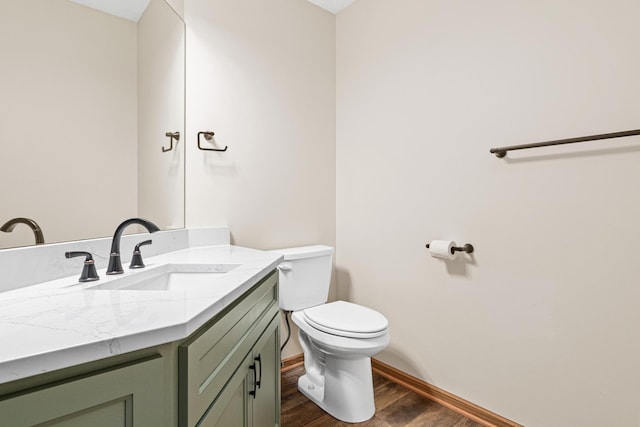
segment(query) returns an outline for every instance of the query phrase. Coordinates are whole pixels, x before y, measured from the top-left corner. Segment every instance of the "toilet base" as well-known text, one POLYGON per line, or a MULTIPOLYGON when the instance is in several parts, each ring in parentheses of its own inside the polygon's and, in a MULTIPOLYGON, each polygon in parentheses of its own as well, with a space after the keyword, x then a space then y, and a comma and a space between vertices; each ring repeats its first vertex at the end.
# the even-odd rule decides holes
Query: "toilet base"
POLYGON ((298 379, 298 390, 330 415, 344 422, 355 423, 367 421, 375 414, 375 407, 370 357, 354 359, 340 359, 327 355, 326 364, 324 371, 324 385, 315 384, 305 374, 298 379))

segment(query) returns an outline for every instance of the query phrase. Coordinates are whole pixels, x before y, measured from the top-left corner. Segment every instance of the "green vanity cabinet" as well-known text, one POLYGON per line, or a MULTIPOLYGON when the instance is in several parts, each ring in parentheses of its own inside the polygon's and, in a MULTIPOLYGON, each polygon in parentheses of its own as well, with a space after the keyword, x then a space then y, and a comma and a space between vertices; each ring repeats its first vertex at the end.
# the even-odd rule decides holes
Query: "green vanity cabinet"
POLYGON ((280 380, 279 315, 277 273, 273 271, 184 340, 172 342, 14 381, 0 385, 0 426, 15 427, 39 426, 82 427, 163 427, 224 426, 271 427, 280 425, 280 380))
POLYGON ((192 337, 179 347, 179 396, 179 423, 180 427, 205 426, 224 426, 271 427, 279 425, 280 411, 280 386, 279 311, 277 289, 277 274, 273 272, 219 320, 192 337))
POLYGON ((81 375, 19 392, 0 398, 0 424, 4 426, 21 427, 39 425, 67 427, 98 426, 122 427, 143 426, 161 426, 164 422, 164 412, 157 409, 163 407, 163 360, 159 354, 147 358, 93 373, 89 375, 81 375))

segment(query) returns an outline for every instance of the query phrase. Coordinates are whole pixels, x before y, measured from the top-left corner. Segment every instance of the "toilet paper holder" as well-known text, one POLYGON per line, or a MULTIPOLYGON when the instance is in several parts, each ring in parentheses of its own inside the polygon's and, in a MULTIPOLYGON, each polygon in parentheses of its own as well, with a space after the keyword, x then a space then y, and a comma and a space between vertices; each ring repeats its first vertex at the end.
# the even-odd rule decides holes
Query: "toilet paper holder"
MULTIPOLYGON (((474 251, 474 246, 468 243, 463 246, 454 246, 451 248, 452 254, 457 251, 460 252, 473 253, 474 251)), ((430 243, 426 243, 426 248, 430 248, 430 243)))

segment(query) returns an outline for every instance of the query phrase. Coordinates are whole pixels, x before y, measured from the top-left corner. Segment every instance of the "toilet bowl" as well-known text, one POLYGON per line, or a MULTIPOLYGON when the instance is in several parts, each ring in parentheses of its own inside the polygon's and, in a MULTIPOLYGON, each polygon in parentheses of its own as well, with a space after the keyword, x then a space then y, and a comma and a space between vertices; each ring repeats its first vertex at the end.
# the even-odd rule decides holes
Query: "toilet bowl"
POLYGON ((299 339, 305 355, 305 373, 298 381, 298 389, 320 407, 337 419, 347 422, 361 422, 369 419, 375 414, 375 408, 370 358, 386 347, 389 342, 386 319, 377 312, 358 305, 342 301, 339 301, 292 313, 292 318, 299 328, 299 339), (318 318, 309 316, 309 310, 314 314, 325 308, 329 308, 327 320, 331 319, 330 315, 337 307, 347 319, 333 318, 332 326, 341 326, 333 330, 325 324, 313 320, 318 318), (356 320, 365 310, 379 319, 374 328, 363 332, 358 327, 351 328, 350 320, 356 320))
POLYGON ((370 358, 386 347, 390 341, 387 319, 375 310, 345 301, 327 302, 331 271, 332 247, 317 245, 279 250, 284 256, 284 262, 279 265, 279 283, 280 305, 283 310, 293 311, 292 319, 299 328, 298 337, 304 353, 305 374, 298 379, 298 389, 322 409, 339 420, 353 423, 365 421, 374 416, 375 408, 370 358))

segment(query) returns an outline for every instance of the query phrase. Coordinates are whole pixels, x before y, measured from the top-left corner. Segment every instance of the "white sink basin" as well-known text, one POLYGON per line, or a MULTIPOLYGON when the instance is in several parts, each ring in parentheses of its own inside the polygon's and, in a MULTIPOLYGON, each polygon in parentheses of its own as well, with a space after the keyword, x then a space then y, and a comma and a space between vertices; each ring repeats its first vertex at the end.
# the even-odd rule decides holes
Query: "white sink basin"
POLYGON ((216 278, 233 270, 242 264, 167 264, 161 266, 132 274, 103 283, 96 282, 95 284, 84 288, 88 290, 166 290, 181 291, 204 286, 215 286, 216 282, 216 278))

